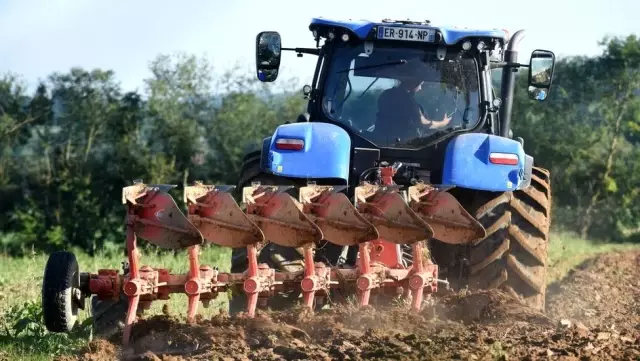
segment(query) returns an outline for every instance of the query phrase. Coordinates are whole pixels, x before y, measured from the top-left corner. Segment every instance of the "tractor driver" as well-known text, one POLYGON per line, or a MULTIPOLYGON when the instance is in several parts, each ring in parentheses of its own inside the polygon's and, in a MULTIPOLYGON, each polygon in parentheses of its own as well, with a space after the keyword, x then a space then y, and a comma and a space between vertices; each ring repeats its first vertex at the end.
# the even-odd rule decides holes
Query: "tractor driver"
POLYGON ((380 96, 378 100, 378 109, 376 125, 376 130, 383 135, 403 138, 409 140, 421 135, 420 130, 425 128, 430 129, 437 129, 446 127, 452 119, 445 114, 442 120, 431 120, 426 117, 422 108, 415 98, 416 93, 421 90, 424 81, 415 76, 403 76, 399 77, 400 83, 398 86, 385 90, 380 96))
POLYGON ((420 125, 426 125, 428 129, 437 129, 448 126, 452 119, 445 114, 442 120, 431 120, 426 117, 422 108, 415 99, 415 94, 421 90, 424 81, 414 78, 407 78, 400 79, 400 85, 383 91, 378 100, 378 119, 383 122, 390 122, 397 123, 393 128, 404 128, 409 125, 412 128, 420 128, 420 125))

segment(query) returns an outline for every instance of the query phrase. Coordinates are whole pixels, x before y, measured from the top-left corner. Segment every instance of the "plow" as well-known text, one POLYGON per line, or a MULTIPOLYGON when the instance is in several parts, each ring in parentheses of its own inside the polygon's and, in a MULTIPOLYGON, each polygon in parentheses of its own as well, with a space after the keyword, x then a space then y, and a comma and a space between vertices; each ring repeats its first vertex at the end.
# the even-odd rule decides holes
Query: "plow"
POLYGON ((360 307, 370 305, 373 295, 403 297, 412 312, 419 312, 427 299, 438 293, 439 286, 449 287, 454 277, 456 287, 500 288, 534 308, 544 310, 547 247, 551 202, 550 174, 525 153, 523 138, 514 139, 510 125, 516 69, 529 67, 529 97, 543 102, 550 92, 555 56, 548 50, 535 50, 528 65, 517 62, 517 47, 524 34, 522 30, 510 36, 506 30, 465 30, 434 26, 428 21, 349 22, 314 18, 309 27, 316 43, 316 48, 283 48, 279 32, 263 31, 256 38, 256 76, 262 82, 273 82, 278 75, 282 50, 318 57, 313 83, 302 88, 308 109, 294 121, 280 126, 244 157, 237 186, 196 183, 184 187, 182 208, 169 193, 174 185, 154 185, 136 181, 123 189, 127 261, 121 273, 117 268, 82 273, 72 252, 53 252, 45 269, 42 298, 46 327, 53 332, 70 332, 87 298, 121 305, 110 312, 123 317, 123 344, 128 344, 137 317, 155 301, 168 300, 172 294, 184 294, 188 297, 187 320, 194 323, 200 304, 206 307, 221 294, 231 291, 230 309, 243 309, 249 317, 255 317, 256 309, 285 294, 311 310, 331 302, 334 293, 355 297, 360 307), (138 238, 164 249, 186 250, 187 274, 178 274, 146 264, 138 248, 138 238), (230 273, 199 261, 204 243, 233 249, 230 273), (501 98, 492 91, 493 69, 502 68, 501 98), (431 119, 444 108, 443 121, 431 119), (548 75, 540 79, 531 75, 543 72, 548 75))
MULTIPOLYGON (((139 181, 123 189, 122 201, 126 208, 126 246, 128 257, 128 273, 122 275, 117 269, 102 269, 95 273, 75 272, 70 275, 54 274, 56 268, 48 266, 45 275, 45 293, 48 280, 58 280, 68 275, 72 291, 66 296, 69 308, 83 308, 85 298, 93 295, 99 299, 117 301, 123 293, 128 298, 128 309, 123 332, 123 344, 128 344, 132 327, 141 311, 149 308, 152 301, 166 300, 174 293, 186 294, 188 298, 187 321, 194 322, 200 302, 206 306, 220 294, 236 287, 247 296, 246 313, 252 318, 260 302, 279 292, 292 291, 302 295, 302 304, 310 309, 322 304, 331 290, 356 290, 359 305, 367 306, 372 292, 400 294, 411 299, 411 309, 419 312, 424 299, 437 291, 439 281, 438 268, 425 253, 426 241, 435 236, 453 242, 468 242, 484 236, 484 228, 467 213, 451 195, 424 184, 411 186, 405 196, 391 180, 395 167, 380 168, 388 184, 365 183, 355 189, 356 202, 352 202, 338 187, 311 184, 299 190, 299 199, 295 199, 278 186, 254 184, 242 190, 244 211, 230 193, 235 187, 205 185, 199 182, 183 188, 187 211, 185 215, 168 192, 174 185, 147 185, 139 181), (187 250, 189 269, 186 274, 174 274, 167 270, 142 264, 137 244, 138 237, 162 248, 187 250), (243 273, 220 272, 218 268, 199 264, 200 247, 205 242, 232 248, 246 248, 248 267, 243 273), (265 242, 300 249, 304 260, 304 270, 300 272, 282 272, 258 262, 258 254, 265 242), (359 248, 357 267, 334 267, 314 260, 314 247, 323 241, 342 246, 359 248), (401 245, 410 245, 412 258, 409 266, 403 263, 401 245)), ((60 318, 51 323, 52 329, 63 331, 70 329, 69 319, 60 318)), ((59 258, 71 259, 64 253, 50 257, 50 265, 60 264, 59 258)))

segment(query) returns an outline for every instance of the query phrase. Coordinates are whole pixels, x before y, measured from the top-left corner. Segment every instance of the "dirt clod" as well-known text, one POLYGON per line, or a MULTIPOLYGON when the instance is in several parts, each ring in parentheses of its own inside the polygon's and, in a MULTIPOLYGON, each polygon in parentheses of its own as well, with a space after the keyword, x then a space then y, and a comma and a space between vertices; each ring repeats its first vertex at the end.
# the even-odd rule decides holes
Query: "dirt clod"
POLYGON ((528 308, 507 294, 497 290, 454 294, 438 299, 436 303, 417 315, 406 309, 394 308, 381 310, 341 306, 312 315, 302 311, 260 312, 254 320, 241 315, 231 317, 224 314, 189 325, 166 314, 142 320, 134 327, 131 346, 121 350, 117 339, 112 343, 102 340, 92 342, 75 356, 61 359, 65 361, 78 360, 313 360, 510 360, 615 360, 640 358, 640 298, 638 253, 615 253, 598 257, 583 264, 561 281, 549 286, 547 294, 547 313, 543 314, 528 308))

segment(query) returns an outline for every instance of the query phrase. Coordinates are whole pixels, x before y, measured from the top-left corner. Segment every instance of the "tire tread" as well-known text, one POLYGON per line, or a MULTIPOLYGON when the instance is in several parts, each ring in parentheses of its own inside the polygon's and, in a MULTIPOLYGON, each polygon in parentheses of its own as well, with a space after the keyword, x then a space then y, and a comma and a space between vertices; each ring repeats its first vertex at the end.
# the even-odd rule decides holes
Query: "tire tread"
POLYGON ((78 307, 73 304, 71 289, 79 285, 74 285, 74 278, 78 276, 79 269, 75 254, 64 251, 52 253, 49 258, 45 267, 42 289, 42 301, 43 315, 45 326, 50 332, 67 333, 71 331, 77 319, 78 307))
POLYGON ((469 286, 477 289, 498 288, 518 297, 523 303, 543 311, 545 304, 547 260, 551 211, 551 188, 549 170, 534 167, 531 184, 527 189, 491 195, 478 206, 473 213, 487 230, 487 236, 471 245, 469 286))

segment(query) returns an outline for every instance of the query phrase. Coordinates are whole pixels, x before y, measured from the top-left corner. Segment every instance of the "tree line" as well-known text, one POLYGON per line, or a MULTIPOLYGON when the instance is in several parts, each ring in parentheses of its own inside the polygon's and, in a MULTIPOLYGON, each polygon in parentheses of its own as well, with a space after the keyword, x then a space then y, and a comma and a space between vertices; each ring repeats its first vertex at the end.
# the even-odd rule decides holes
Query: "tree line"
MULTIPOLYGON (((31 249, 50 250, 73 245, 92 253, 99 249, 120 249, 123 244, 123 209, 120 200, 121 188, 137 178, 149 183, 185 184, 198 180, 216 184, 235 184, 245 151, 287 120, 294 120, 306 107, 298 82, 294 80, 286 84, 283 91, 273 91, 273 85, 257 82, 253 72, 239 67, 215 77, 212 67, 206 59, 184 54, 159 55, 149 65, 150 74, 142 91, 123 91, 112 70, 72 68, 67 73, 52 73, 30 93, 17 75, 8 72, 0 78, 0 252, 19 254, 31 249)), ((534 156, 538 165, 550 169, 552 173, 555 227, 578 232, 584 236, 611 240, 640 239, 640 56, 640 40, 634 35, 603 40, 601 54, 593 57, 579 56, 559 59, 556 65, 552 95, 543 103, 529 101, 526 91, 526 72, 519 74, 512 124, 514 135, 525 138, 525 150, 534 156)))

